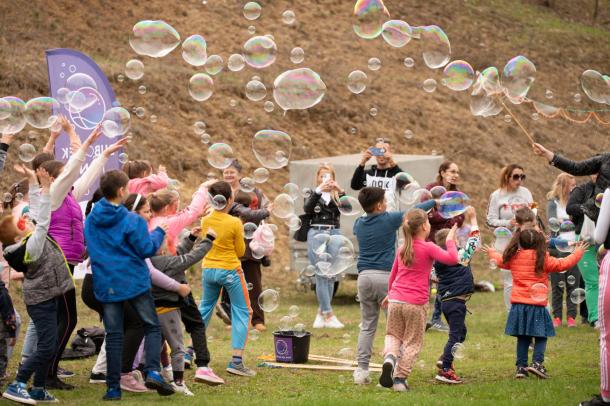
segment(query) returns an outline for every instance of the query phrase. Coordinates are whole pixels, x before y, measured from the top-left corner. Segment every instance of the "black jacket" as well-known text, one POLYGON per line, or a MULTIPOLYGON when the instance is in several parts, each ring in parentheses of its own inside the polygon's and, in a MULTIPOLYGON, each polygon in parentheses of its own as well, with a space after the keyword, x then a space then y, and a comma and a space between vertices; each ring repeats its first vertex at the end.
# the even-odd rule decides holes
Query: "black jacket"
POLYGON ((467 295, 474 293, 474 281, 470 265, 466 266, 460 264, 454 265, 446 265, 439 262, 435 262, 434 267, 438 280, 438 295, 440 295, 442 301, 458 296, 467 295))
POLYGON ((595 189, 593 197, 582 204, 582 209, 595 223, 599 214, 599 209, 595 204, 594 197, 597 193, 603 193, 606 188, 610 186, 610 153, 598 155, 583 161, 573 161, 556 154, 554 156, 551 162, 552 165, 567 173, 576 176, 585 176, 598 174, 595 184, 595 189))
MULTIPOLYGON (((241 204, 233 203, 233 204, 228 213, 233 216, 241 219, 243 223, 251 222, 259 225, 263 220, 267 219, 270 215, 269 210, 265 209, 252 209, 241 204)), ((257 259, 253 257, 252 252, 249 245, 249 241, 246 239, 246 250, 244 256, 239 260, 244 261, 267 262, 267 260, 257 259)))
MULTIPOLYGON (((332 225, 339 229, 340 225, 340 212, 336 203, 332 198, 327 205, 319 193, 314 190, 309 197, 305 199, 304 210, 305 213, 311 216, 310 224, 315 225, 332 225)), ((340 198, 346 194, 340 194, 340 198)))
POLYGON ((377 169, 377 165, 373 165, 366 171, 364 166, 359 165, 356 169, 351 180, 351 185, 350 185, 353 190, 360 190, 365 187, 370 185, 366 185, 366 175, 376 176, 390 178, 394 177, 398 173, 402 172, 402 169, 397 165, 393 167, 386 169, 377 169))
POLYGON ((584 217, 584 213, 582 207, 582 205, 595 196, 595 190, 596 184, 590 181, 574 188, 570 194, 568 202, 566 206, 566 212, 571 218, 576 228, 576 234, 580 234, 583 225, 584 217))
POLYGON ((11 298, 7 289, 2 281, 0 281, 0 315, 6 331, 9 337, 13 338, 16 337, 16 317, 15 312, 11 298))

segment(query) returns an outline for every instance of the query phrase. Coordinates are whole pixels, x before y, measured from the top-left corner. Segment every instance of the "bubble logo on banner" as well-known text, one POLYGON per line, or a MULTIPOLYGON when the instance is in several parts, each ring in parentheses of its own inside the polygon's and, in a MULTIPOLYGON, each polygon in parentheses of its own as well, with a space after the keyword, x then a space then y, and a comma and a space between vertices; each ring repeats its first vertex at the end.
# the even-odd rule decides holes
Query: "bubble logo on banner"
POLYGON ((106 105, 104 100, 98 91, 99 90, 89 87, 78 89, 79 93, 83 94, 88 98, 95 98, 95 102, 89 106, 82 110, 76 110, 68 106, 67 105, 71 121, 76 126, 85 130, 90 130, 96 127, 101 121, 106 111, 106 105))

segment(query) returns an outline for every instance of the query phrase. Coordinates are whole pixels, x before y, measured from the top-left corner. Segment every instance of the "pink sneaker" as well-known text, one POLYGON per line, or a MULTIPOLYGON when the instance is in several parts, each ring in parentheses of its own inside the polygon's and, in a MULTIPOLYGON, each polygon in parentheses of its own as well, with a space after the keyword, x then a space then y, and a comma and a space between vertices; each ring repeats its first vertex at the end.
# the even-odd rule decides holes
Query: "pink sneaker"
POLYGON ((570 327, 576 327, 576 323, 574 318, 568 317, 567 320, 567 326, 570 327))
POLYGON ((225 384, 225 381, 214 373, 212 369, 208 367, 198 367, 196 371, 195 378, 194 378, 196 382, 204 383, 210 385, 220 385, 225 384))
POLYGON ((148 389, 142 384, 130 373, 126 374, 121 374, 120 385, 121 389, 128 392, 141 393, 148 392, 148 389))
POLYGON ((562 323, 561 319, 557 317, 553 319, 553 326, 556 328, 560 327, 562 323))

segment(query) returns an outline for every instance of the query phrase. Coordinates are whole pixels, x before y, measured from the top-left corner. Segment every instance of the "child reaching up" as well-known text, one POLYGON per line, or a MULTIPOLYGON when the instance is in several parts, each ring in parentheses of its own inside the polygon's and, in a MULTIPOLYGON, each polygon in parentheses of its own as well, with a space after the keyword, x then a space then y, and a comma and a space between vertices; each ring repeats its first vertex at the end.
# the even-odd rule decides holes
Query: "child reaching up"
POLYGON ((513 288, 511 294, 511 305, 505 329, 505 334, 517 337, 517 344, 516 379, 527 378, 530 372, 541 378, 548 378, 547 371, 543 364, 547 338, 554 336, 555 332, 549 312, 546 308, 548 300, 548 273, 565 271, 576 265, 581 258, 588 245, 581 242, 576 243, 574 252, 565 258, 553 258, 547 251, 547 243, 544 235, 535 229, 527 228, 515 234, 503 254, 497 253, 493 248, 487 247, 482 248, 488 253, 489 258, 495 260, 500 268, 510 269, 513 279, 513 288), (531 343, 534 338, 534 346, 533 361, 528 368, 528 349, 531 343))
POLYGON ((426 240, 431 228, 426 213, 420 209, 413 209, 406 214, 402 227, 405 242, 400 248, 394 261, 388 284, 388 295, 382 304, 389 307, 384 350, 385 357, 382 372, 379 381, 382 386, 401 392, 409 390, 407 379, 423 344, 429 296, 428 284, 433 262, 437 261, 449 265, 457 265, 458 255, 455 240, 457 225, 453 225, 446 238, 447 251, 426 240))
POLYGON ((129 193, 147 195, 156 191, 167 187, 169 183, 169 178, 167 174, 166 169, 163 165, 160 165, 156 174, 153 173, 153 169, 150 163, 145 160, 136 160, 127 162, 122 169, 129 176, 128 189, 129 193))
MULTIPOLYGON (((479 245, 481 240, 475 211, 473 207, 469 207, 465 212, 464 223, 470 225, 470 232, 465 246, 458 251, 458 265, 446 265, 440 262, 435 262, 434 267, 438 280, 438 294, 441 299, 441 310, 449 325, 449 336, 442 355, 437 363, 439 369, 435 379, 443 383, 456 384, 464 382, 455 372, 453 365, 454 354, 452 350, 457 343, 464 343, 467 332, 465 320, 467 310, 466 303, 474 291, 474 284, 472 272, 470 266, 470 262, 479 245)), ((450 231, 449 229, 442 229, 435 234, 435 243, 443 249, 447 248, 445 242, 450 231)))

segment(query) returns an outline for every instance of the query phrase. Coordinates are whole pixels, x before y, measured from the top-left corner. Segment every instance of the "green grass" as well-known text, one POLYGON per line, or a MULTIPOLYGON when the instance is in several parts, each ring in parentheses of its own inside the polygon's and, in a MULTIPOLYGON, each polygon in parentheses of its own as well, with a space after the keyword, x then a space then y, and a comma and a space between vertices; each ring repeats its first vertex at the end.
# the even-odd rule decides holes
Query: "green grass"
MULTIPOLYGON (((426 333, 424 347, 409 382, 412 389, 408 394, 398 394, 375 387, 377 374, 373 374, 374 384, 362 387, 353 385, 350 372, 327 372, 256 368, 258 375, 252 379, 229 376, 224 369, 230 353, 230 333, 218 319, 214 318, 208 330, 212 367, 228 381, 226 385, 214 388, 192 382, 193 370, 187 371, 187 382, 197 397, 191 399, 177 394, 168 398, 160 398, 154 393, 140 395, 124 393, 123 404, 139 404, 155 402, 162 404, 238 404, 246 401, 248 405, 293 404, 375 404, 383 402, 389 404, 478 404, 563 405, 574 405, 599 391, 598 352, 597 330, 584 326, 569 330, 565 327, 558 330, 557 336, 549 340, 546 364, 552 379, 543 381, 531 378, 521 381, 514 380, 515 340, 503 334, 505 315, 501 293, 476 293, 468 304, 472 314, 467 317, 468 333, 465 358, 455 362, 457 371, 465 380, 464 385, 452 386, 436 384, 434 364, 441 352, 447 336, 438 332, 426 333)), ((342 285, 334 304, 335 312, 346 325, 344 330, 313 331, 310 353, 335 356, 340 349, 347 347, 356 349, 359 319, 359 307, 354 301, 355 281, 346 281, 342 285), (344 343, 346 332, 350 338, 344 343)), ((99 404, 105 389, 104 385, 90 385, 87 379, 95 358, 85 360, 63 362, 62 367, 76 371, 77 376, 68 380, 79 388, 71 392, 54 392, 64 404, 99 404)), ((315 314, 316 302, 313 293, 301 294, 290 294, 281 290, 281 305, 275 312, 268 314, 268 325, 272 331, 291 304, 297 304, 300 308, 299 321, 311 326, 315 314)), ((258 356, 273 353, 272 334, 266 331, 258 340, 249 342, 246 353, 246 364, 255 368, 258 356)), ((386 320, 382 316, 375 342, 373 362, 380 362, 386 320)), ((79 326, 98 324, 94 314, 79 300, 79 326)), ((10 371, 14 370, 17 357, 13 357, 10 371)))

